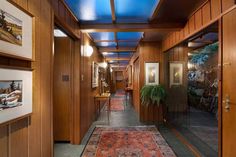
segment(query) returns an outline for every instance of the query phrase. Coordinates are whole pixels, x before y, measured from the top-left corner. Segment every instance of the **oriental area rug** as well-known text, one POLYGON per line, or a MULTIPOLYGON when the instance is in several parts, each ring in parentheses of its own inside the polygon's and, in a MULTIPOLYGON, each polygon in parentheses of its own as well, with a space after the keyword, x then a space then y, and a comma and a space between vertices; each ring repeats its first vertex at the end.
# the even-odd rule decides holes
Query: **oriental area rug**
POLYGON ((96 127, 93 132, 83 152, 82 157, 176 157, 173 151, 169 146, 156 128, 155 126, 142 126, 140 127, 124 127, 126 128, 120 127, 96 127))
POLYGON ((112 97, 111 99, 111 103, 110 110, 113 111, 124 111, 125 106, 124 108, 124 106, 125 98, 120 98, 112 97))

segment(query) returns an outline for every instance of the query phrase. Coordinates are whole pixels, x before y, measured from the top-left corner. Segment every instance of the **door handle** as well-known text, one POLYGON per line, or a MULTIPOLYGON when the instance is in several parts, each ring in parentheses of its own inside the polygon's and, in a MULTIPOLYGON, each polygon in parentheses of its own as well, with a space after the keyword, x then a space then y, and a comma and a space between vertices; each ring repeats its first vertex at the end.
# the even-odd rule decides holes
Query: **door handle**
POLYGON ((226 95, 226 97, 224 101, 223 99, 223 104, 225 104, 225 106, 224 107, 226 112, 229 112, 230 110, 230 99, 229 95, 226 95))

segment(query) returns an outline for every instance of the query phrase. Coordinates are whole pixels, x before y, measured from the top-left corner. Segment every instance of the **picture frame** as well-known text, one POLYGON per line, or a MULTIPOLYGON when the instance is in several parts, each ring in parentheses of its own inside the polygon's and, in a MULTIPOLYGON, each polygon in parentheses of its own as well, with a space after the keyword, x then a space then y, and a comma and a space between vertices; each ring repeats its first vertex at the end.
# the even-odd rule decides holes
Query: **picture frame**
POLYGON ((133 81, 132 80, 132 65, 129 65, 128 68, 128 85, 131 86, 133 81))
POLYGON ((174 85, 178 86, 183 84, 183 71, 184 66, 183 62, 170 62, 169 65, 169 86, 172 87, 174 85))
POLYGON ((5 123, 24 116, 28 115, 32 113, 32 106, 33 98, 32 89, 33 91, 32 82, 32 71, 18 70, 0 68, 0 124, 5 123))
POLYGON ((99 65, 97 63, 93 62, 92 63, 92 88, 95 88, 99 86, 99 65))
POLYGON ((34 60, 33 57, 33 52, 34 46, 33 48, 34 36, 34 19, 33 15, 32 15, 26 11, 19 8, 15 3, 8 0, 4 0, 0 1, 0 53, 3 55, 10 57, 23 59, 28 60, 34 60))
POLYGON ((145 85, 159 85, 159 62, 145 62, 145 85))

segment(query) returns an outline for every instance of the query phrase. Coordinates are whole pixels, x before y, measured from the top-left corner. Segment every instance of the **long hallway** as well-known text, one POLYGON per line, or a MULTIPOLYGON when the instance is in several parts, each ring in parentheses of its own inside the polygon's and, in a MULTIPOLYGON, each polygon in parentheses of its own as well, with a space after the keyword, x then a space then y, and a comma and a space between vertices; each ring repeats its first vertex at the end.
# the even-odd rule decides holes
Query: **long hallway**
POLYGON ((0 0, 0 157, 148 157, 236 157, 235 143, 236 137, 236 98, 235 94, 236 56, 236 0, 64 0, 0 0))
MULTIPOLYGON (((96 128, 97 127, 103 127, 113 129, 126 129, 134 127, 153 127, 158 128, 158 130, 171 148, 177 156, 184 157, 194 157, 194 153, 179 139, 176 136, 172 130, 163 124, 157 125, 148 125, 140 122, 138 116, 129 100, 128 98, 127 103, 126 105, 126 101, 125 96, 114 94, 111 99, 114 99, 119 98, 124 100, 118 105, 123 106, 124 106, 124 110, 117 109, 119 110, 117 111, 111 111, 110 116, 110 121, 108 125, 107 112, 107 106, 103 107, 99 116, 95 122, 93 123, 83 139, 81 143, 81 145, 74 145, 63 143, 57 143, 54 145, 55 153, 55 157, 77 157, 81 155, 85 149, 85 148, 88 143, 91 136, 96 128)), ((95 157, 94 153, 91 157, 95 157)))

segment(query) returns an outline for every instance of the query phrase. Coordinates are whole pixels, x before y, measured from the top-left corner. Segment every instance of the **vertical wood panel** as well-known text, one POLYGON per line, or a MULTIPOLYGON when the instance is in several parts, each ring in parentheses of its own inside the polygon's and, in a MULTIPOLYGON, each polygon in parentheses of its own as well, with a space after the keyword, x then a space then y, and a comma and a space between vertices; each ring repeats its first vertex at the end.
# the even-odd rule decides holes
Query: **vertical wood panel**
POLYGON ((202 9, 199 9, 195 14, 195 26, 198 31, 202 26, 202 17, 203 19, 202 14, 202 9))
POLYGON ((221 11, 221 0, 211 0, 211 11, 212 19, 214 19, 218 17, 220 15, 221 11))
POLYGON ((222 0, 222 11, 225 11, 234 5, 235 5, 235 0, 222 0))
POLYGON ((3 157, 8 157, 8 144, 9 146, 8 139, 8 125, 4 126, 0 126, 0 151, 1 149, 0 154, 0 156, 3 157))
POLYGON ((195 30, 195 16, 193 15, 189 20, 189 31, 191 35, 195 30))
POLYGON ((29 145, 28 140, 28 118, 24 118, 24 119, 18 121, 18 122, 11 124, 10 129, 10 156, 13 157, 28 157, 28 148, 29 145))
POLYGON ((35 52, 34 57, 35 55, 35 61, 33 64, 34 69, 33 76, 34 87, 33 102, 34 102, 33 109, 33 113, 30 120, 29 131, 29 143, 30 141, 29 150, 29 156, 37 157, 41 157, 41 151, 42 147, 41 142, 41 135, 42 137, 41 131, 42 130, 38 128, 42 128, 41 121, 41 102, 40 98, 41 92, 41 84, 40 84, 42 80, 40 78, 41 73, 40 70, 40 56, 41 52, 40 45, 40 33, 41 35, 40 28, 40 23, 41 19, 40 16, 40 12, 41 4, 39 0, 29 0, 29 5, 28 3, 29 8, 29 12, 31 12, 35 17, 35 52))
POLYGON ((205 25, 210 22, 211 18, 211 13, 210 2, 209 2, 205 4, 202 9, 203 21, 203 25, 205 25))
POLYGON ((187 22, 184 28, 184 37, 187 37, 189 34, 189 22, 187 22))

